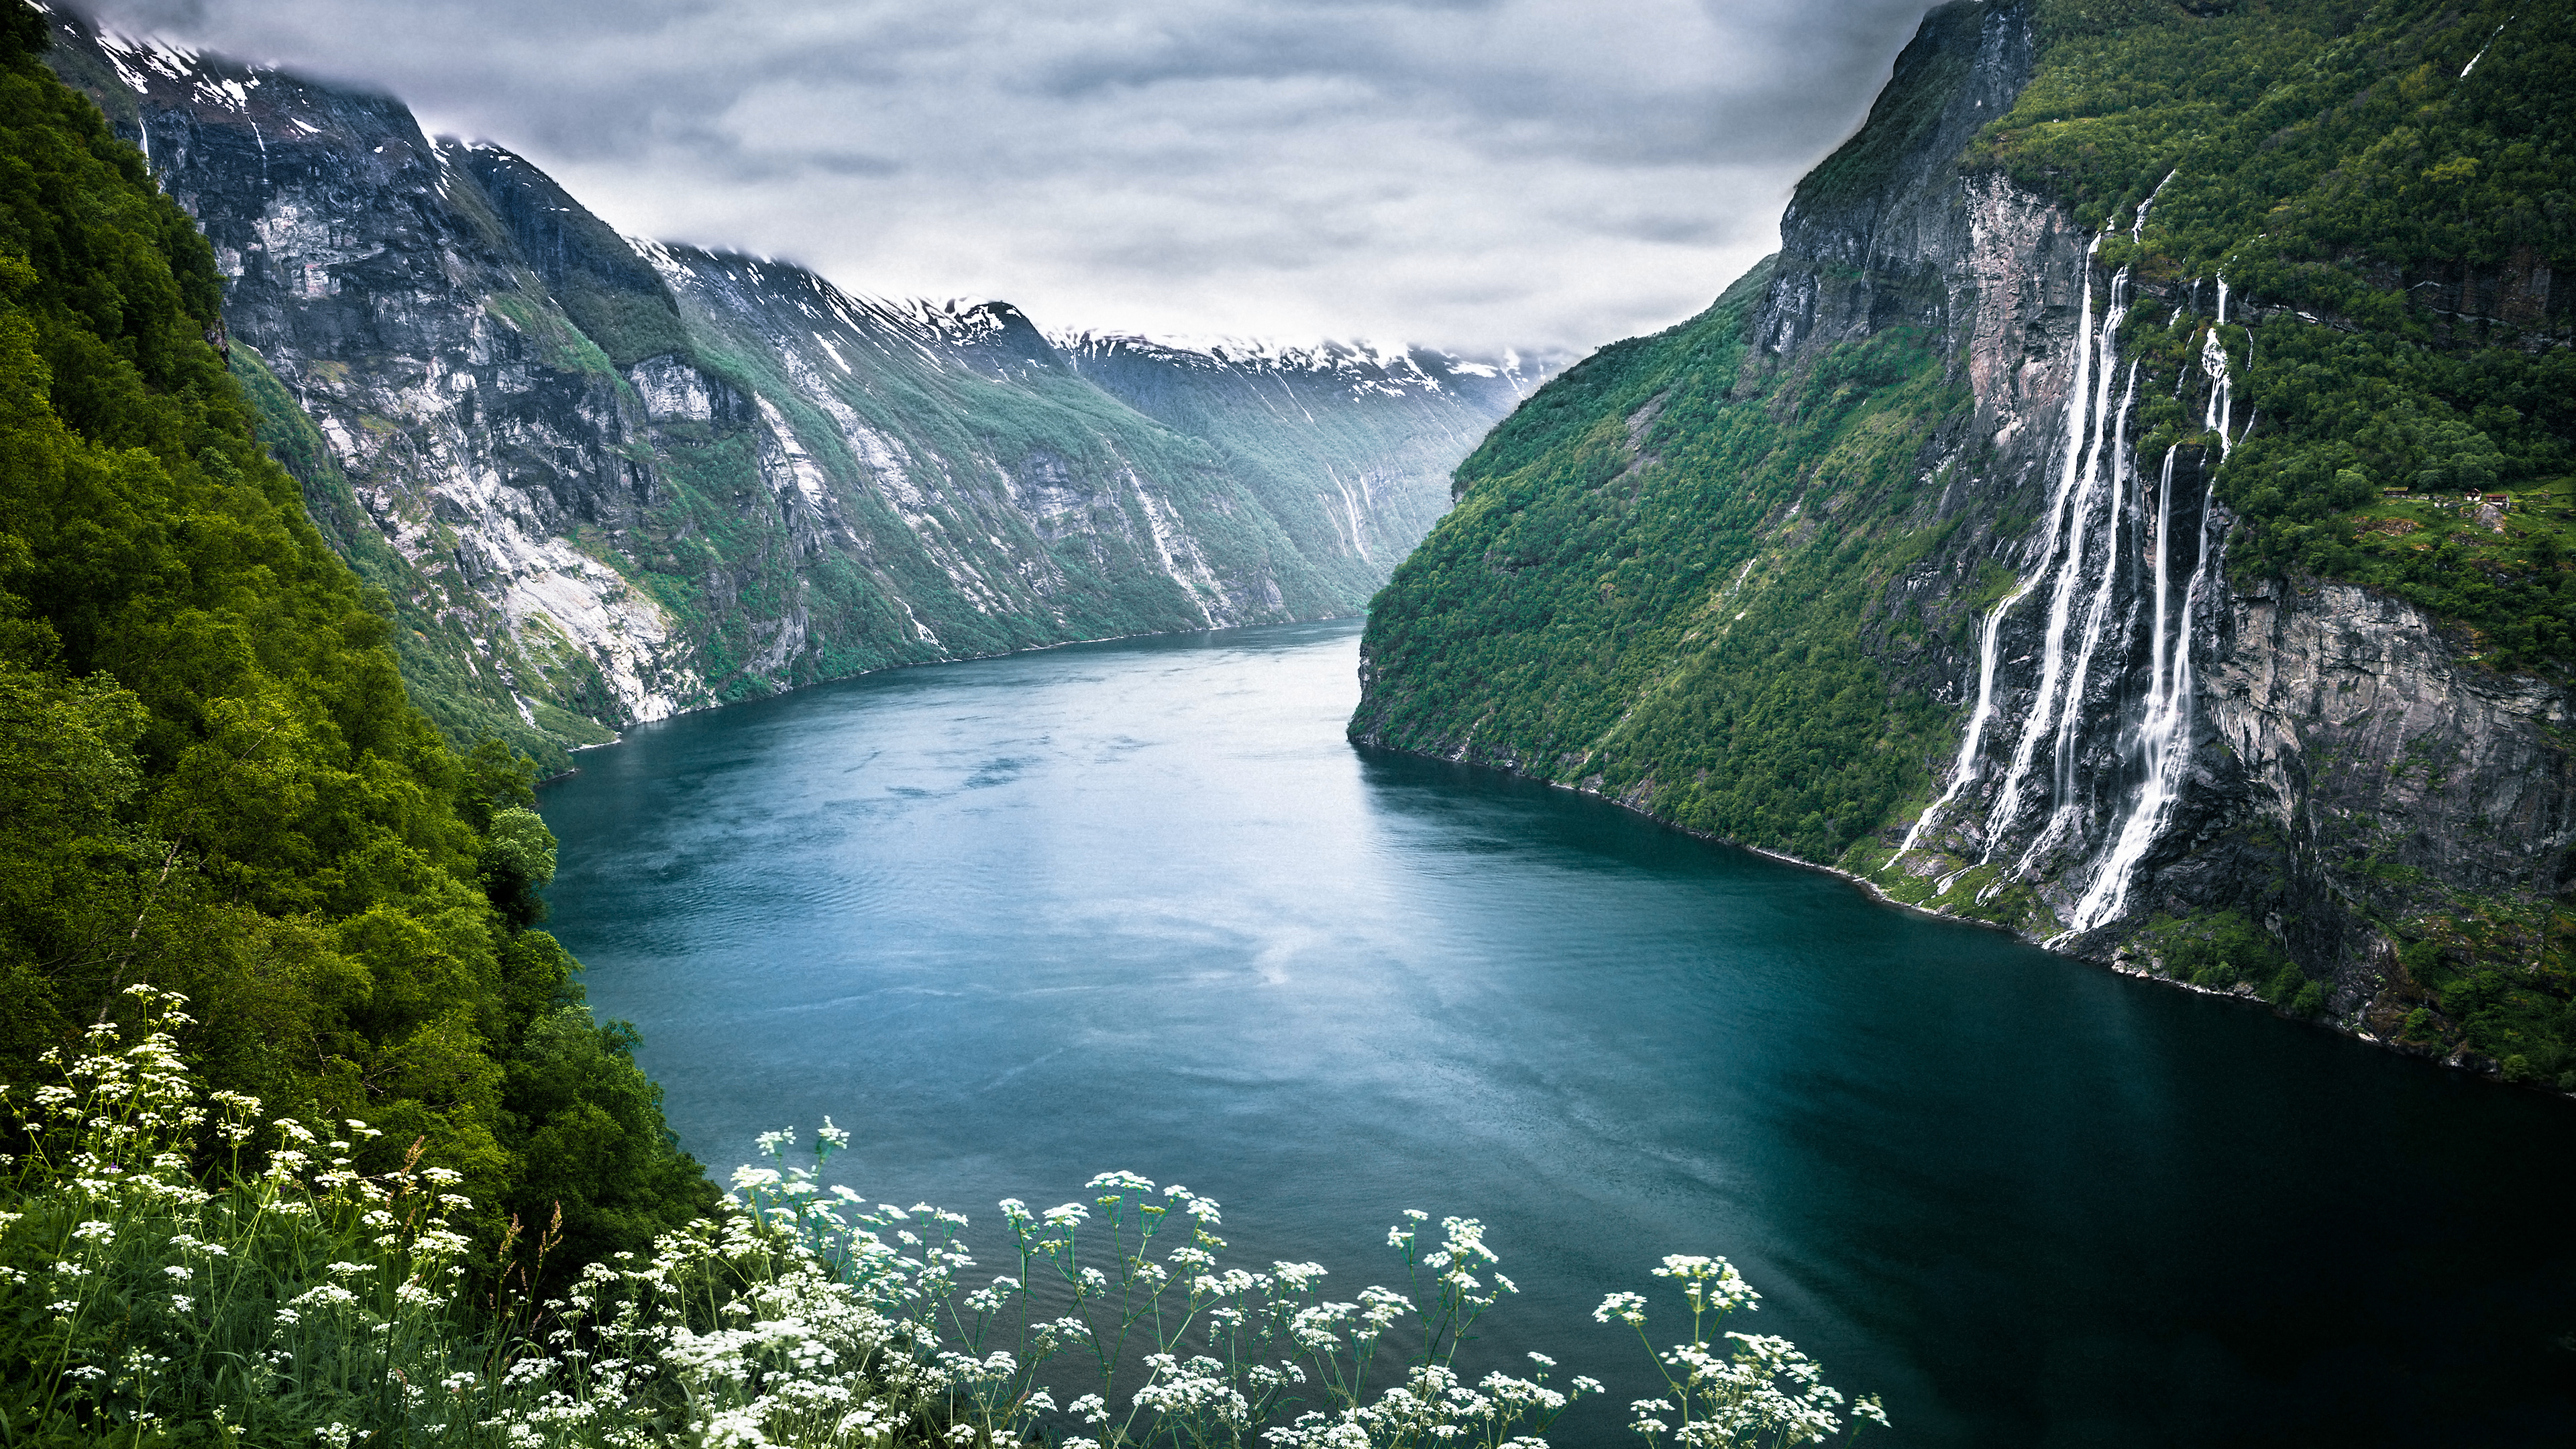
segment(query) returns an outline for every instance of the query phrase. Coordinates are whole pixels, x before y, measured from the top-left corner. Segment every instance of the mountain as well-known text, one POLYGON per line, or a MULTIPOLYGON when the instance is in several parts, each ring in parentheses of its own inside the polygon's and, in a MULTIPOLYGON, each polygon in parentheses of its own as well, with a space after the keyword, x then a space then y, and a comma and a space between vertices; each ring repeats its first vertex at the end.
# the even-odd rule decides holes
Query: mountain
POLYGON ((2576 37, 2556 7, 2279 0, 1996 0, 1946 6, 1926 19, 1861 131, 1799 185, 1779 251, 1694 320, 1602 350, 1542 388, 1459 467, 1457 503, 1373 606, 1353 738, 1591 789, 1696 831, 1843 869, 1902 902, 1997 923, 2085 958, 2272 1003, 2413 1052, 2576 1091, 2572 676, 2576 587, 2567 559, 2576 439, 2576 37))
MULTIPOLYGON (((657 1089, 632 1063, 633 1033, 591 1020, 574 963, 537 924, 555 857, 524 763, 491 746, 459 756, 408 701, 382 614, 307 517, 302 488, 256 441, 253 411, 209 339, 222 327, 215 255, 94 108, 38 65, 47 22, 15 0, 0 11, 0 337, 0 1072, 19 1084, 72 1072, 131 1097, 146 1057, 87 1058, 154 1011, 155 992, 183 993, 188 1013, 167 1019, 190 1070, 251 1118, 376 1124, 333 1145, 334 1170, 384 1175, 423 1151, 481 1205, 457 1220, 493 1246, 512 1215, 552 1225, 568 1254, 634 1250, 708 1210, 717 1193, 668 1135, 657 1089)), ((59 1404, 37 1380, 61 1376, 19 1333, 0 1359, 10 1405, 59 1404)), ((11 1099, 13 1133, 32 1095, 11 1099)))
POLYGON ((1448 504, 1448 474, 1494 424, 1532 391, 1546 369, 1512 352, 1490 363, 1422 350, 1333 343, 1288 347, 1253 339, 1161 341, 1138 336, 1081 332, 1057 336, 1059 351, 1082 375, 1143 415, 1218 447, 1229 472, 1251 485, 1310 555, 1338 559, 1373 593, 1394 565, 1424 536, 1448 504))
POLYGON ((893 301, 854 295, 790 263, 621 237, 527 161, 497 146, 426 137, 400 102, 109 33, 59 12, 50 65, 96 100, 215 245, 232 368, 262 409, 262 438, 298 477, 324 534, 388 600, 412 697, 458 742, 497 735, 553 766, 630 723, 876 668, 1109 636, 1355 614, 1444 506, 1447 470, 1538 379, 1538 368, 1396 350, 1177 347, 1124 338, 1053 341, 1008 304, 893 301))

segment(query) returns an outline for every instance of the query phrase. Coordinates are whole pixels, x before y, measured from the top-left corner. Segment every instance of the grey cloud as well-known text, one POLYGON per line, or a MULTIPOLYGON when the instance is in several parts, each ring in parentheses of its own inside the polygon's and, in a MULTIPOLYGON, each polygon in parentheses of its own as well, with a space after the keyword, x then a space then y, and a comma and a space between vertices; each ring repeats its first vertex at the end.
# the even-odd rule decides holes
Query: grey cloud
POLYGON ((1005 0, 429 0, 124 0, 102 7, 109 22, 400 94, 430 127, 495 140, 529 156, 620 229, 799 259, 859 291, 1009 297, 1044 323, 1202 332, 1370 335, 1452 346, 1588 346, 1689 315, 1769 246, 1788 186, 1857 124, 1926 0, 1624 0, 1101 0, 1076 7, 1005 0))

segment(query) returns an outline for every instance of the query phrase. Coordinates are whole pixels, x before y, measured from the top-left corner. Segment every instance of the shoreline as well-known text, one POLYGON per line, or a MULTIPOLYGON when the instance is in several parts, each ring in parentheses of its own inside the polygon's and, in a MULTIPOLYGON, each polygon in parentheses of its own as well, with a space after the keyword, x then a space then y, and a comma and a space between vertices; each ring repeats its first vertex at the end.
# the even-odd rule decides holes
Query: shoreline
POLYGON ((2265 1001, 2246 983, 2223 991, 2160 974, 2120 953, 2105 961, 2058 949, 2014 927, 1954 914, 1897 899, 1874 882, 1842 867, 1802 859, 1772 848, 1754 845, 1683 825, 1584 783, 1542 779, 1519 769, 1393 747, 1370 740, 1352 740, 1358 746, 1480 770, 1594 798, 1676 833, 1799 869, 1828 875, 1860 891, 1876 904, 1933 919, 1998 932, 2062 959, 2143 982, 2260 1008, 2279 1019, 2344 1036, 2390 1054, 2478 1078, 2494 1084, 2563 1100, 2576 1100, 2576 1093, 2538 1084, 2504 1081, 2499 1063, 2463 1051, 2439 1057, 2328 1018, 2296 1017, 2265 1001))
MULTIPOLYGON (((995 652, 899 662, 793 685, 750 699, 723 701, 691 706, 648 721, 640 721, 618 730, 613 739, 565 747, 568 756, 624 744, 629 731, 687 717, 777 698, 811 689, 902 670, 1015 657, 1066 648, 1145 639, 1164 639, 1226 633, 1244 629, 1271 628, 1366 619, 1366 610, 1356 612, 1188 630, 1146 631, 1092 638, 1060 640, 995 652)), ((542 785, 578 774, 578 766, 540 778, 536 783, 542 785)))

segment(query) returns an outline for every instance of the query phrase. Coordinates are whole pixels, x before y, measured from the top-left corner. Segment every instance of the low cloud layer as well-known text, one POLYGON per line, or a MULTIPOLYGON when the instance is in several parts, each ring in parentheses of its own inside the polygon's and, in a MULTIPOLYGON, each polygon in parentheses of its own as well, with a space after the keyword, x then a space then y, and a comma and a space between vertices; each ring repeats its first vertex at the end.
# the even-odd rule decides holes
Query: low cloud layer
POLYGON ((860 292, 1009 298, 1043 324, 1196 334, 1377 337, 1469 348, 1586 348, 1687 317, 1772 246, 1789 186, 1857 125, 1925 8, 1924 0, 1626 0, 1095 0, 620 0, 127 0, 97 7, 105 23, 396 93, 434 130, 492 140, 526 154, 622 231, 793 258, 860 292))

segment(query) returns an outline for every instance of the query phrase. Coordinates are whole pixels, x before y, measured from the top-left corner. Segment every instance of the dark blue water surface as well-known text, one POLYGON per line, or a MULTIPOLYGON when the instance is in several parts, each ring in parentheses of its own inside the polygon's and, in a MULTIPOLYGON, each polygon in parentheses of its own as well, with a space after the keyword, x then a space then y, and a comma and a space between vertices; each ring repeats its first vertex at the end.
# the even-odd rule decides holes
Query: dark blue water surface
MULTIPOLYGON (((552 927, 584 961, 600 1013, 634 1020, 685 1145, 722 1173, 764 1128, 834 1119, 860 1136, 850 1180, 884 1200, 945 1202, 993 1227, 995 1200, 1066 1201, 1092 1172, 1124 1167, 1222 1200, 1235 1263, 1320 1259, 1344 1293, 1391 1275, 1384 1229, 1404 1207, 1480 1216, 1523 1292, 1486 1319, 1487 1346, 1542 1350, 1632 1396, 1641 1351, 1588 1313, 1671 1251, 1730 1255, 1768 1300, 1747 1327, 1791 1335, 1846 1389, 1883 1394, 1901 1445, 2503 1444, 2576 1443, 2576 1111, 2221 1001, 2131 981, 1975 930, 1874 904, 1840 881, 1678 835, 1592 799, 1346 744, 1358 628, 1335 623, 1128 642, 890 673, 640 729, 543 793, 564 852, 552 927)), ((1560 1445, 1632 1443, 1616 1405, 1561 1421, 1560 1445)))

